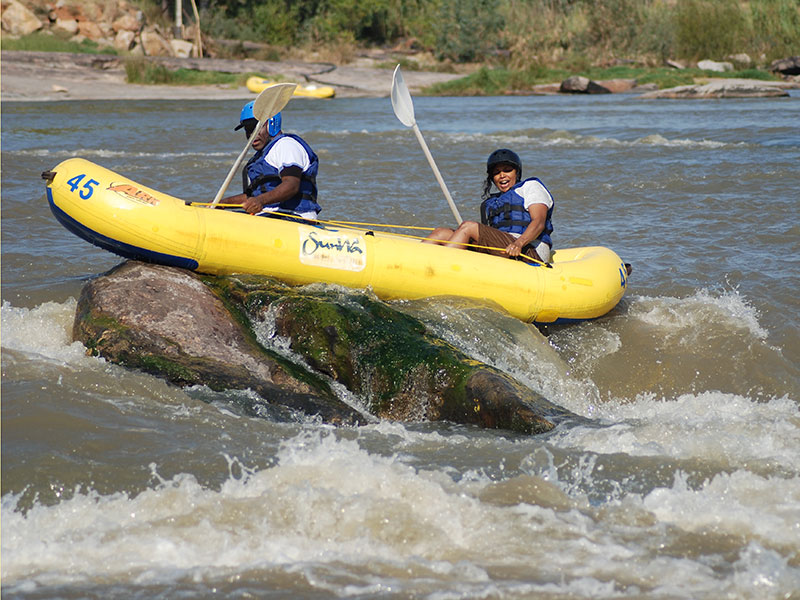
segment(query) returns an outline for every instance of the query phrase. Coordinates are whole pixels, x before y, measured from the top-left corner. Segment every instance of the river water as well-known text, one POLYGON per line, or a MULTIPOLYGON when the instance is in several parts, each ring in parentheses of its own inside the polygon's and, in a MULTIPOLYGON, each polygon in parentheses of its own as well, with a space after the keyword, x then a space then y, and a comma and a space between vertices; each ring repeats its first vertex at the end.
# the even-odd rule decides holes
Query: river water
MULTIPOLYGON (((565 425, 544 436, 528 437, 445 424, 379 422, 359 428, 336 429, 311 421, 289 424, 245 417, 235 409, 237 394, 174 388, 158 379, 89 357, 70 335, 76 300, 84 283, 122 260, 75 237, 58 224, 47 209, 40 172, 79 155, 164 192, 192 199, 211 199, 245 142, 235 126, 241 101, 151 101, 2 103, 2 592, 4 598, 165 598, 218 596, 240 598, 693 598, 800 598, 800 208, 800 93, 789 98, 709 101, 646 101, 630 95, 581 97, 415 98, 416 118, 463 217, 476 218, 486 156, 499 146, 515 149, 523 159, 524 175, 541 177, 555 197, 555 246, 608 245, 634 267, 625 299, 604 319, 542 331, 485 307, 433 300, 395 303, 469 355, 504 370, 557 404, 592 419, 592 426, 565 425)), ((396 120, 388 98, 375 99, 293 100, 284 112, 284 129, 304 135, 321 156, 320 196, 325 218, 425 226, 450 225, 454 219, 413 134, 396 120)))

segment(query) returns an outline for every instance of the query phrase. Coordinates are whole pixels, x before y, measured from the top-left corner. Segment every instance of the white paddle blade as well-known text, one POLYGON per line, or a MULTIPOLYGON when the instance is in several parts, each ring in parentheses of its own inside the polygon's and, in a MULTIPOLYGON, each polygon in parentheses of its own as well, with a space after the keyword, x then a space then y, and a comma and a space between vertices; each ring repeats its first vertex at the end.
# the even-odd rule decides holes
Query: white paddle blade
POLYGON ((253 110, 254 116, 259 122, 257 127, 253 132, 225 179, 209 207, 213 208, 217 205, 224 194, 235 172, 238 168, 258 132, 267 121, 281 111, 290 100, 297 86, 293 83, 281 83, 266 88, 259 94, 254 102, 253 110))
POLYGON ((253 109, 254 117, 262 123, 274 116, 284 108, 291 98, 298 85, 294 83, 279 83, 264 89, 257 97, 254 103, 253 109))
POLYGON ((405 83, 400 68, 399 63, 394 70, 391 94, 391 100, 394 111, 398 119, 407 127, 411 127, 415 124, 414 109, 412 100, 408 88, 405 83))

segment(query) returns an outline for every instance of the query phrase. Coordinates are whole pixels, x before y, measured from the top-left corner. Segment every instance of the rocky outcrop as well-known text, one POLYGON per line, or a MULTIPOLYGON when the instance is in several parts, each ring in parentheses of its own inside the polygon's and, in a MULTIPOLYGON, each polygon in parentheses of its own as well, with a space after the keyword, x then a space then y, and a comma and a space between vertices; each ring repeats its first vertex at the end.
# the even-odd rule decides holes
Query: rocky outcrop
POLYGON ((638 85, 636 79, 616 79, 592 81, 585 77, 576 76, 568 78, 560 83, 537 84, 531 87, 530 91, 520 92, 520 94, 543 95, 567 94, 614 93, 625 93, 642 91, 638 85))
MULTIPOLYGON (((298 411, 338 424, 357 424, 371 417, 409 422, 442 420, 531 434, 549 431, 557 422, 578 417, 553 404, 499 370, 476 362, 429 333, 421 322, 363 294, 325 289, 292 288, 260 276, 204 277, 179 269, 128 262, 87 284, 80 297, 73 334, 93 353, 119 364, 153 373, 179 385, 204 384, 216 390, 251 389, 271 408, 298 411), (361 414, 333 396, 329 380, 342 385, 355 395, 367 414, 361 414)), ((259 414, 258 406, 250 408, 253 414, 259 414)))
POLYGON ((33 12, 16 0, 10 0, 10 2, 2 1, 2 30, 14 36, 23 36, 28 35, 42 28, 42 23, 33 12))
MULTIPOLYGON (((50 31, 71 36, 71 40, 78 42, 89 40, 101 46, 112 47, 119 51, 148 56, 164 57, 197 55, 192 43, 173 39, 156 25, 147 23, 143 11, 125 1, 100 3, 82 2, 78 0, 27 0, 24 5, 17 0, 3 0, 2 26, 4 33, 16 36, 25 36, 37 30, 50 31), (174 46, 172 41, 182 42, 174 46)), ((185 34, 194 36, 194 28, 188 28, 185 34)))
POLYGON ((730 98, 777 97, 789 95, 785 85, 780 82, 769 82, 757 80, 741 79, 716 79, 693 85, 687 85, 643 93, 639 98, 652 99, 707 99, 730 98))

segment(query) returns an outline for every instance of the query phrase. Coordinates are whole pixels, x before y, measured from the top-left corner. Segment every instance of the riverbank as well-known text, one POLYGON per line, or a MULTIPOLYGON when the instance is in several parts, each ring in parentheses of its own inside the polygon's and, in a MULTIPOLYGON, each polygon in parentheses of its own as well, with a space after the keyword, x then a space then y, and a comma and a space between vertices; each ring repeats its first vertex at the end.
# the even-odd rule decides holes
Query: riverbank
MULTIPOLYGON (((127 84, 123 59, 117 56, 51 52, 3 51, 0 57, 0 101, 13 101, 156 99, 246 99, 254 96, 245 86, 210 85, 190 86, 127 84)), ((235 73, 255 72, 265 76, 280 75, 287 81, 308 82, 334 86, 337 97, 377 97, 388 96, 391 90, 392 70, 357 62, 347 66, 337 66, 327 63, 292 61, 273 62, 252 60, 162 58, 172 68, 201 69, 235 73)), ((458 78, 458 74, 420 71, 404 71, 404 78, 412 93, 428 86, 458 78)))

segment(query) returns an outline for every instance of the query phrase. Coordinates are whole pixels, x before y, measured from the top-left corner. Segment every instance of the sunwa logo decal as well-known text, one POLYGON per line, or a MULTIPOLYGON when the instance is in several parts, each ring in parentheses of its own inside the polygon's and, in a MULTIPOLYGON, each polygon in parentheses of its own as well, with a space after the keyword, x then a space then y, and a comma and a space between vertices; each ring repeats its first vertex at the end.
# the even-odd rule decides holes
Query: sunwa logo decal
POLYGON ((362 271, 366 265, 366 246, 364 238, 360 235, 341 232, 331 232, 301 228, 299 232, 300 238, 300 262, 306 265, 352 271, 362 271))
POLYGON ((146 205, 157 206, 160 202, 157 198, 133 185, 126 183, 113 183, 109 186, 108 190, 114 192, 127 199, 146 205))

